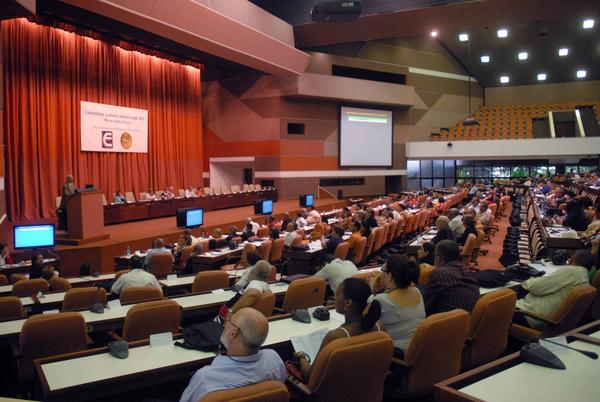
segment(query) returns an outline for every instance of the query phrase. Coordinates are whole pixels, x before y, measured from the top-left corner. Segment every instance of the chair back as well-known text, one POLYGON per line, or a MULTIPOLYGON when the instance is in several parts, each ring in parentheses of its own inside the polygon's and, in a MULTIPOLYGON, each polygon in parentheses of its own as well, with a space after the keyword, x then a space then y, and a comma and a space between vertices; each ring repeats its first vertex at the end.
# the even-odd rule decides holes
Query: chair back
POLYGON ((471 262, 471 259, 477 236, 471 232, 467 237, 465 244, 462 248, 461 252, 462 262, 464 267, 468 267, 471 262))
POLYGON ((2 274, 0 274, 0 285, 7 285, 8 283, 8 277, 6 275, 2 274))
POLYGON ((271 254, 269 258, 269 262, 274 263, 279 261, 282 259, 282 255, 285 239, 282 237, 281 237, 273 241, 272 242, 271 250, 271 254))
POLYGON ((269 261, 270 256, 273 242, 271 241, 273 240, 265 240, 260 247, 260 254, 261 258, 267 261, 269 261))
POLYGON ((406 236, 414 231, 414 228, 416 219, 416 215, 412 214, 410 214, 406 219, 406 223, 404 227, 404 230, 402 234, 404 236, 406 236))
POLYGON ((367 242, 364 255, 365 259, 369 257, 369 256, 372 252, 376 234, 372 231, 371 232, 367 238, 367 242))
POLYGON ((238 193, 242 190, 240 190, 240 186, 238 185, 232 185, 231 188, 230 187, 232 193, 238 193))
POLYGON ((64 297, 62 305, 62 311, 73 311, 77 310, 88 309, 92 304, 97 303, 104 305, 107 303, 107 297, 105 289, 93 287, 84 287, 80 288, 74 288, 67 291, 64 297))
POLYGON ((24 310, 21 301, 18 297, 14 296, 7 296, 3 297, 0 297, 0 321, 7 320, 22 318, 25 316, 24 310))
POLYGON ((130 287, 123 289, 120 295, 120 300, 121 304, 130 304, 162 299, 163 295, 161 289, 149 286, 142 286, 140 287, 130 287))
POLYGON ((473 250, 471 258, 471 262, 477 262, 479 251, 480 250, 484 240, 485 236, 485 232, 481 230, 477 230, 477 234, 478 232, 475 243, 473 247, 473 250))
POLYGON ((305 309, 309 307, 319 306, 323 304, 325 293, 326 284, 324 279, 319 277, 309 277, 305 278, 297 279, 291 282, 285 295, 282 307, 282 309, 288 313, 297 309, 305 309))
POLYGON ((311 241, 318 240, 324 235, 324 227, 322 223, 316 223, 314 227, 310 237, 311 241))
POLYGON ((185 196, 185 190, 183 189, 178 189, 178 197, 180 198, 184 198, 185 196))
POLYGON ((419 285, 423 286, 428 284, 429 277, 433 271, 434 270, 434 266, 428 264, 422 263, 419 267, 420 271, 419 275, 418 284, 419 285))
POLYGON ((206 195, 211 195, 211 188, 209 187, 204 187, 203 190, 203 194, 206 195))
POLYGON ((199 272, 196 276, 192 286, 192 293, 199 292, 216 290, 217 289, 221 289, 229 287, 229 276, 226 271, 216 270, 206 271, 199 272))
POLYGON ((343 241, 337 245, 335 250, 334 253, 334 258, 338 258, 342 260, 346 260, 348 254, 349 248, 349 243, 345 241, 343 241))
POLYGON ((432 315, 426 318, 418 327, 405 354, 404 360, 411 366, 407 374, 403 377, 402 390, 409 395, 419 395, 431 393, 433 389, 433 385, 440 381, 458 375, 461 365, 461 354, 467 335, 469 323, 469 315, 465 310, 457 309, 451 311, 432 315))
POLYGON ((496 291, 488 293, 480 297, 475 305, 471 315, 468 337, 469 340, 463 354, 463 366, 468 367, 476 367, 496 359, 506 348, 508 341, 508 333, 515 307, 516 301, 516 293, 509 289, 501 289, 496 291))
POLYGON ((46 280, 41 278, 35 279, 29 279, 21 280, 13 284, 12 295, 19 297, 26 297, 34 295, 41 291, 42 292, 47 292, 49 288, 49 284, 46 280))
POLYGON ((122 275, 130 272, 132 270, 128 269, 124 269, 115 272, 115 280, 119 278, 122 275))
POLYGON ((289 399, 289 394, 286 386, 279 381, 271 380, 247 386, 213 392, 207 394, 202 398, 200 402, 287 402, 289 399))
POLYGON ((59 292, 65 292, 72 288, 72 286, 70 282, 65 278, 54 276, 49 281, 50 286, 52 290, 52 291, 59 292))
POLYGON ((129 203, 134 203, 136 200, 133 192, 126 192, 125 195, 126 201, 129 203))
POLYGON ((269 234, 269 228, 265 226, 261 226, 257 231, 256 236, 260 238, 264 238, 268 236, 269 234))
POLYGON ((168 275, 173 273, 173 256, 169 253, 158 253, 150 256, 148 263, 148 271, 158 278, 159 277, 165 277, 168 275))
POLYGON ((358 240, 358 241, 354 247, 352 260, 354 264, 358 266, 362 261, 364 257, 367 242, 367 238, 363 236, 358 240))
POLYGON ((390 226, 389 227, 386 238, 386 243, 389 243, 393 241, 396 229, 396 227, 398 223, 397 221, 393 221, 388 224, 390 226))
POLYGON ((270 292, 266 292, 261 294, 261 296, 249 307, 251 307, 259 311, 266 317, 270 317, 273 313, 274 307, 275 307, 276 297, 274 293, 270 292))
POLYGON ((310 401, 381 401, 383 397, 383 386, 393 353, 393 343, 389 335, 381 330, 356 336, 334 340, 325 346, 319 353, 315 361, 308 385, 313 394, 310 401))
POLYGON ((145 200, 147 200, 148 193, 146 192, 141 192, 139 193, 139 197, 138 199, 142 201, 145 200))
POLYGON ((550 318, 559 324, 555 325, 546 325, 542 334, 543 337, 557 336, 573 329, 577 327, 582 318, 596 297, 597 291, 593 286, 586 285, 573 288, 569 293, 567 297, 550 318))
POLYGON ((352 275, 353 279, 354 278, 362 279, 368 281, 371 275, 371 272, 365 272, 359 271, 359 272, 352 275))
POLYGON ((28 277, 23 274, 16 273, 10 275, 9 280, 11 284, 14 284, 20 281, 29 279, 28 278, 28 277))
POLYGON ((591 319, 596 320, 600 319, 600 270, 597 272, 592 280, 591 284, 597 291, 596 296, 591 306, 589 311, 591 319))
POLYGON ((122 338, 130 342, 149 338, 153 334, 168 332, 176 333, 179 331, 179 327, 181 312, 181 307, 173 300, 163 300, 146 302, 137 304, 128 310, 123 326, 122 338))
POLYGON ((256 245, 250 243, 246 243, 242 251, 242 252, 239 263, 237 265, 244 268, 247 268, 248 266, 247 254, 250 252, 256 252, 257 249, 256 245))
POLYGON ((372 251, 374 253, 378 252, 382 247, 383 246, 384 236, 384 228, 382 227, 378 227, 373 229, 373 231, 375 234, 374 243, 372 251))
POLYGON ((179 269, 184 269, 190 256, 192 255, 194 246, 193 247, 192 245, 184 247, 178 264, 179 269))
POLYGON ((32 316, 25 321, 22 328, 19 341, 20 351, 19 378, 21 382, 30 382, 33 378, 33 360, 44 357, 86 350, 87 345, 85 318, 79 313, 71 312, 52 314, 41 314, 32 316))

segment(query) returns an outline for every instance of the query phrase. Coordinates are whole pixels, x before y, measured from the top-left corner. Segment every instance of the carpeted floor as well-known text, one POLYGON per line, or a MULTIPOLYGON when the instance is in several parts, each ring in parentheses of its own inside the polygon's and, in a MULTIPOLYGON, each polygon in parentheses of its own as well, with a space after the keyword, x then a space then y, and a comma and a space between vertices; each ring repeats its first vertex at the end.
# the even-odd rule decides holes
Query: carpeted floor
POLYGON ((502 269, 503 267, 498 260, 502 253, 504 239, 506 234, 507 228, 509 226, 508 218, 512 209, 512 205, 510 204, 506 207, 505 216, 496 222, 500 230, 491 238, 492 244, 485 243, 481 246, 483 250, 489 250, 487 255, 478 257, 478 267, 481 269, 502 269))

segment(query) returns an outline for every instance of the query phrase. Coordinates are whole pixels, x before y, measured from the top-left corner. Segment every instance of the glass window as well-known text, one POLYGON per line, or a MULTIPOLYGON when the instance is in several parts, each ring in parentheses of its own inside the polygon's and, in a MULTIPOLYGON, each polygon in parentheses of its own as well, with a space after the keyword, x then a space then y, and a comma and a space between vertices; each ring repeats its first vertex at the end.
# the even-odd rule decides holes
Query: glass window
POLYGON ((442 160, 433 160, 433 176, 431 177, 444 177, 444 161, 442 160))
POLYGON ((435 178, 437 179, 433 179, 433 187, 436 188, 444 188, 444 179, 442 178, 435 178))
POLYGON ((455 175, 459 178, 472 178, 473 176, 473 167, 471 166, 458 166, 456 169, 457 174, 455 175))
POLYGON ((535 166, 537 167, 533 168, 533 172, 535 172, 535 176, 546 175, 547 175, 548 171, 548 167, 546 166, 535 166))
POLYGON ((432 160, 421 160, 421 177, 429 178, 432 177, 432 160))
POLYGON ((511 169, 511 177, 516 178, 524 178, 529 177, 529 167, 527 166, 513 166, 511 169))
POLYGON ((451 187, 455 185, 455 179, 453 178, 445 178, 444 183, 445 181, 445 187, 451 187))
POLYGON ((587 173, 595 170, 596 168, 596 166, 579 166, 579 173, 587 173))
POLYGON ((412 178, 416 178, 420 177, 420 161, 416 160, 408 160, 407 163, 407 176, 409 179, 412 178))
POLYGON ((504 166, 494 166, 492 169, 492 176, 495 178, 509 178, 510 176, 510 167, 504 166))
POLYGON ((476 177, 489 178, 491 175, 491 167, 488 165, 475 165, 474 168, 474 176, 476 177))
POLYGON ((444 176, 447 178, 454 178, 455 176, 455 164, 453 160, 448 160, 444 161, 444 176))
POLYGON ((556 166, 548 166, 548 173, 551 175, 555 175, 556 173, 556 166))
POLYGON ((576 173, 578 172, 578 165, 566 165, 565 168, 565 173, 571 173, 572 171, 576 173))
POLYGON ((432 180, 430 179, 421 179, 421 187, 424 188, 431 188, 432 186, 432 180))
POLYGON ((418 179, 408 179, 407 182, 407 186, 409 191, 418 190, 420 190, 420 180, 418 179))

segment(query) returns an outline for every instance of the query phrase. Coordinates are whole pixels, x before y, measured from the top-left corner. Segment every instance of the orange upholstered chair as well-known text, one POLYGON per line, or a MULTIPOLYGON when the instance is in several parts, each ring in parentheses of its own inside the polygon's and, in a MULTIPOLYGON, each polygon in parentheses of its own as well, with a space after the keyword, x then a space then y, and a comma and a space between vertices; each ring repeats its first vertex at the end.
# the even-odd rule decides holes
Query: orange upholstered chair
POLYGON ((349 248, 349 243, 345 241, 343 241, 337 245, 335 250, 334 253, 334 258, 338 258, 342 260, 346 260, 348 254, 349 248))
POLYGON ((418 285, 427 285, 428 283, 429 277, 433 271, 435 267, 428 264, 423 264, 425 263, 421 264, 419 268, 420 270, 418 282, 418 285))
POLYGON ((193 293, 197 292, 208 291, 225 288, 229 287, 229 276, 227 272, 223 271, 202 271, 204 272, 199 272, 196 276, 192 286, 192 291, 193 293))
POLYGON ((263 238, 268 237, 269 233, 269 228, 265 226, 261 226, 258 230, 256 234, 257 237, 259 238, 263 238))
POLYGON ((87 345, 86 328, 84 317, 79 313, 71 312, 64 313, 35 315, 27 319, 23 325, 19 338, 20 358, 18 363, 19 381, 24 382, 31 382, 33 378, 33 360, 44 357, 86 350, 87 345))
POLYGON ((276 297, 272 292, 266 292, 261 294, 261 296, 249 307, 251 307, 259 311, 266 317, 271 316, 275 307, 276 297))
POLYGON ((463 353, 462 365, 466 368, 479 366, 496 359, 506 348, 508 341, 508 333, 515 307, 516 301, 516 293, 509 289, 502 289, 482 295, 475 305, 471 315, 468 337, 463 353))
POLYGON ((384 234, 385 232, 383 227, 379 227, 372 229, 375 234, 373 248, 371 252, 376 253, 380 251, 383 245, 384 241, 384 234))
POLYGON ((183 250, 180 258, 178 264, 178 269, 184 269, 189 258, 192 255, 194 246, 188 246, 183 249, 183 250))
POLYGON ((550 337, 562 334, 575 328, 579 323, 584 315, 595 299, 597 292, 593 286, 586 285, 573 288, 565 300, 550 317, 546 317, 522 310, 518 310, 529 317, 534 318, 543 322, 545 327, 541 330, 526 327, 513 323, 510 328, 510 334, 519 339, 527 341, 534 337, 550 337))
POLYGON ((260 247, 260 254, 261 258, 267 261, 269 261, 270 253, 271 255, 272 245, 273 244, 272 240, 266 240, 260 247))
POLYGON ((42 292, 47 292, 49 288, 49 284, 46 280, 41 278, 31 279, 21 280, 14 284, 12 291, 12 295, 19 297, 25 297, 34 295, 41 291, 42 292))
POLYGON ((49 281, 50 286, 53 292, 65 292, 72 288, 72 286, 69 281, 65 278, 58 277, 54 276, 49 281))
POLYGON ((432 392, 434 384, 442 380, 449 378, 458 374, 461 366, 461 354, 467 336, 469 324, 469 315, 465 310, 458 309, 447 312, 432 315, 426 318, 418 327, 402 360, 394 358, 392 365, 397 368, 400 375, 400 385, 395 390, 395 395, 407 397, 428 394, 432 392))
POLYGON ((367 280, 370 278, 371 274, 371 272, 360 272, 359 270, 359 272, 352 275, 353 278, 357 278, 367 280))
POLYGON ((308 277, 295 280, 291 282, 285 296, 282 307, 283 310, 288 313, 297 309, 304 309, 310 307, 319 306, 323 304, 325 293, 326 284, 324 278, 314 277, 308 277))
POLYGON ((272 242, 271 253, 270 257, 269 258, 269 262, 274 263, 278 262, 282 259, 282 255, 284 244, 285 239, 283 238, 278 238, 272 242))
POLYGON ((130 272, 132 270, 128 269, 123 269, 125 270, 120 270, 115 272, 115 280, 119 278, 120 276, 130 272))
POLYGON ((8 277, 6 275, 2 274, 0 274, 0 285, 7 285, 8 283, 8 277))
POLYGON ((383 331, 377 331, 356 336, 334 340, 328 344, 321 350, 316 359, 308 384, 297 384, 297 388, 315 402, 346 401, 381 401, 383 397, 383 390, 385 378, 389 367, 393 352, 393 343, 389 335, 383 331))
POLYGON ((600 319, 600 271, 598 271, 592 280, 591 284, 597 291, 596 296, 590 308, 589 313, 591 319, 594 320, 600 319))
POLYGON ((363 260, 365 252, 367 242, 367 238, 363 236, 359 239, 354 248, 352 258, 352 262, 357 266, 361 264, 363 260))
POLYGON ((155 300, 159 300, 163 298, 163 294, 161 289, 153 287, 147 286, 140 287, 131 287, 123 289, 120 295, 120 302, 123 304, 129 304, 155 300))
POLYGON ((206 394, 199 402, 287 402, 289 399, 289 394, 286 386, 278 381, 266 381, 248 386, 226 390, 217 391, 206 394))
POLYGON ((92 304, 97 303, 104 305, 107 303, 107 297, 106 292, 103 288, 87 287, 81 288, 74 288, 67 291, 64 297, 62 305, 62 311, 73 311, 77 310, 88 309, 92 304))
POLYGON ((178 333, 181 313, 181 307, 173 300, 160 300, 156 301, 146 302, 137 304, 128 310, 123 326, 122 339, 126 340, 129 342, 149 338, 149 335, 167 332, 178 333))
POLYGON ((11 284, 14 284, 18 282, 23 280, 27 280, 28 278, 26 275, 22 274, 14 273, 16 274, 11 274, 9 279, 11 284))
POLYGON ((373 250, 373 247, 375 239, 375 234, 372 230, 371 232, 367 238, 367 241, 364 256, 365 261, 371 254, 373 250))
POLYGON ((0 320, 9 320, 16 319, 24 317, 24 310, 21 301, 18 297, 14 296, 7 296, 3 297, 0 297, 0 320))
POLYGON ((256 252, 256 246, 250 243, 246 243, 242 251, 241 258, 240 256, 239 262, 235 263, 227 263, 220 268, 221 270, 225 271, 229 271, 248 267, 247 253, 252 252, 256 252))
POLYGON ((467 268, 471 267, 471 260, 473 252, 477 237, 475 234, 472 233, 468 235, 464 245, 461 250, 461 255, 463 266, 467 268))
POLYGON ((169 253, 158 253, 150 256, 148 263, 148 271, 154 275, 158 278, 166 276, 173 273, 173 256, 169 253))

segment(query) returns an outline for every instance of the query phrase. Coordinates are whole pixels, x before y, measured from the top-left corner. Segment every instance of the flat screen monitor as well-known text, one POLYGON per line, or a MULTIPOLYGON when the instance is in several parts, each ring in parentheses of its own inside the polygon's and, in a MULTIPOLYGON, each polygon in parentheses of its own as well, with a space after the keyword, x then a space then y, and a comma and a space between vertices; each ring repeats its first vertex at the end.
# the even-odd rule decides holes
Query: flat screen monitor
POLYGON ((263 200, 262 207, 262 214, 272 214, 273 210, 273 201, 271 200, 263 200))
POLYGON ((313 194, 303 194, 305 195, 300 195, 299 199, 300 201, 300 206, 303 207, 310 207, 314 206, 314 198, 313 194))
POLYGON ((42 224, 38 225, 14 225, 14 248, 17 249, 46 248, 55 246, 55 228, 53 224, 42 224))
POLYGON ((198 227, 202 225, 203 223, 203 209, 201 208, 194 208, 192 209, 187 209, 186 212, 186 222, 185 227, 188 228, 198 227))

